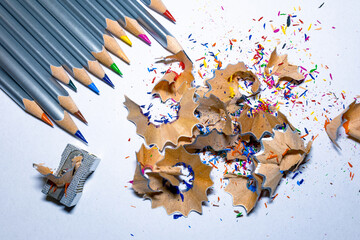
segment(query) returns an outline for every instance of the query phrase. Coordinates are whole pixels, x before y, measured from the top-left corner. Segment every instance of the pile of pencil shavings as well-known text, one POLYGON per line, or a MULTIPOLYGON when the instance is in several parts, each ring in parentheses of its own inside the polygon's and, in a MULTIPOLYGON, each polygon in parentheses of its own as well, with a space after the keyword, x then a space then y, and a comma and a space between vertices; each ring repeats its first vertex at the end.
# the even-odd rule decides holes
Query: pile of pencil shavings
MULTIPOLYGON (((216 70, 213 78, 205 81, 206 87, 192 88, 191 83, 194 79, 192 72, 193 65, 184 52, 180 52, 175 55, 167 57, 163 61, 179 61, 184 71, 179 75, 168 71, 153 89, 152 93, 158 96, 164 102, 169 99, 176 101, 179 105, 178 115, 175 121, 156 125, 149 121, 148 114, 144 114, 141 107, 126 97, 125 105, 129 111, 128 119, 136 124, 137 133, 144 138, 147 146, 142 145, 137 155, 137 165, 133 181, 133 190, 143 197, 152 199, 152 208, 163 206, 169 214, 177 212, 187 217, 190 211, 202 212, 202 202, 207 200, 207 189, 213 185, 210 175, 212 167, 205 164, 201 161, 198 153, 210 150, 214 153, 226 153, 224 164, 237 163, 244 168, 251 166, 242 173, 236 169, 232 171, 224 171, 224 178, 229 179, 225 191, 233 196, 233 205, 242 205, 248 213, 254 208, 262 191, 268 191, 272 196, 282 177, 288 172, 296 170, 304 161, 311 148, 311 141, 306 147, 302 138, 282 113, 273 109, 271 105, 260 104, 255 108, 250 107, 245 100, 255 97, 260 91, 260 81, 254 73, 248 70, 243 62, 234 65, 230 65, 221 70, 216 70), (251 93, 246 96, 239 92, 239 81, 245 81, 251 85, 251 93)), ((300 81, 305 78, 298 70, 297 66, 289 64, 287 60, 287 55, 277 55, 276 48, 271 55, 265 70, 266 76, 274 76, 280 81, 300 81)))

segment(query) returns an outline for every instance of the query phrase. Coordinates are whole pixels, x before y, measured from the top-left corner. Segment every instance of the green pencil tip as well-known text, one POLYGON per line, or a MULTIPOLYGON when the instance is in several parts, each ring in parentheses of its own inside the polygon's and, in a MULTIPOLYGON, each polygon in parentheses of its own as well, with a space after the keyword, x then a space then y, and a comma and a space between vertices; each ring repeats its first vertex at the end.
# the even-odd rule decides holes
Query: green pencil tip
POLYGON ((114 62, 110 67, 117 73, 121 76, 123 75, 118 67, 114 62))
POLYGON ((77 89, 74 83, 70 80, 68 85, 71 87, 69 88, 72 88, 76 93, 77 91, 77 89))

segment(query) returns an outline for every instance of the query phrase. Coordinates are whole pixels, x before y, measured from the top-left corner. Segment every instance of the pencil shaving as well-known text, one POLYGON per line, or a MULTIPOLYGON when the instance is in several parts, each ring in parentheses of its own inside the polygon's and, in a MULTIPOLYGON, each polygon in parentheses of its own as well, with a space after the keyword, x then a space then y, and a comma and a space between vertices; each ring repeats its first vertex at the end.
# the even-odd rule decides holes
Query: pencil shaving
POLYGON ((194 116, 194 112, 198 105, 193 100, 195 89, 193 88, 187 90, 183 96, 180 101, 180 108, 178 114, 178 119, 173 122, 156 126, 148 121, 148 119, 142 112, 140 107, 135 103, 131 100, 125 96, 125 105, 129 111, 127 119, 135 124, 137 128, 137 133, 144 138, 147 145, 155 144, 161 151, 167 143, 171 143, 177 146, 179 138, 184 137, 193 137, 193 129, 198 122, 198 119, 194 116))
POLYGON ((260 84, 259 80, 255 74, 248 70, 243 62, 238 63, 233 65, 232 64, 228 65, 225 69, 221 70, 215 70, 214 77, 206 81, 209 86, 210 90, 205 94, 205 98, 212 94, 219 98, 222 102, 227 102, 236 96, 240 97, 242 95, 239 91, 239 80, 247 80, 253 82, 251 90, 254 95, 260 88, 260 84))
POLYGON ((155 167, 156 162, 157 162, 163 158, 163 157, 157 148, 155 147, 149 148, 151 149, 146 148, 144 144, 143 143, 140 149, 136 154, 137 159, 137 163, 132 185, 132 189, 139 194, 145 194, 151 192, 153 192, 153 190, 149 188, 148 183, 148 178, 145 177, 145 170, 148 169, 152 171, 155 167))
POLYGON ((338 136, 338 130, 342 124, 342 126, 343 126, 347 135, 355 139, 360 140, 360 104, 356 104, 356 101, 354 101, 339 115, 333 119, 330 123, 326 124, 325 125, 325 129, 328 135, 331 140, 336 146, 340 148, 336 141, 338 136))
POLYGON ((261 152, 255 155, 255 159, 259 162, 256 172, 264 177, 263 188, 269 189, 271 195, 274 193, 277 186, 283 175, 283 173, 290 170, 295 171, 305 158, 310 151, 312 142, 309 143, 307 147, 305 147, 304 142, 296 131, 292 131, 288 126, 285 131, 281 131, 277 130, 274 131, 274 137, 271 139, 262 139, 261 143, 263 147, 261 152))
POLYGON ((33 166, 35 169, 49 180, 58 187, 62 187, 70 183, 76 171, 80 166, 83 158, 82 156, 77 156, 72 159, 72 167, 65 172, 61 173, 57 176, 54 175, 50 168, 43 166, 43 164, 35 164, 34 162, 33 166))
POLYGON ((152 91, 153 94, 159 94, 162 101, 166 101, 167 99, 172 98, 176 101, 179 101, 187 89, 191 87, 191 83, 194 79, 192 72, 193 64, 183 50, 177 53, 177 54, 166 57, 165 60, 169 59, 173 61, 177 61, 182 63, 184 67, 183 72, 177 76, 174 72, 166 73, 164 77, 156 84, 152 91))
POLYGON ((293 80, 298 80, 296 81, 303 80, 305 76, 298 72, 298 66, 294 65, 292 65, 288 63, 287 54, 283 55, 278 55, 276 49, 276 47, 271 54, 271 55, 267 65, 265 69, 265 74, 269 76, 274 75, 278 77, 279 81, 288 79, 293 80), (271 74, 270 72, 270 68, 272 68, 271 74))
POLYGON ((187 151, 190 152, 195 152, 203 150, 206 147, 210 147, 215 151, 220 151, 230 146, 231 146, 235 145, 236 141, 237 141, 238 137, 237 135, 227 135, 223 133, 219 132, 215 129, 214 128, 211 132, 205 135, 198 135, 193 143, 184 146, 187 151))
POLYGON ((232 195, 233 199, 233 205, 237 206, 239 205, 245 208, 247 213, 250 213, 255 206, 260 195, 261 191, 262 178, 256 175, 251 176, 252 182, 251 184, 248 176, 230 174, 226 174, 224 177, 229 179, 229 182, 225 189, 225 191, 232 195), (248 186, 255 185, 255 191, 248 186))
POLYGON ((272 136, 272 131, 276 126, 285 124, 291 126, 285 116, 279 112, 277 116, 259 109, 255 112, 251 109, 249 105, 245 104, 243 109, 238 119, 238 121, 241 127, 241 132, 243 140, 248 140, 250 135, 255 136, 256 139, 259 140, 267 134, 272 136))
POLYGON ((207 195, 206 193, 208 188, 213 185, 210 175, 211 167, 201 163, 199 155, 189 154, 182 146, 175 149, 166 148, 164 158, 155 165, 161 170, 148 173, 149 179, 149 186, 153 191, 157 191, 159 192, 145 194, 152 200, 152 208, 156 208, 162 206, 166 209, 167 213, 171 214, 175 212, 179 212, 185 216, 187 216, 191 211, 202 212, 202 202, 207 200, 207 195), (181 170, 181 175, 186 176, 190 178, 185 185, 185 188, 180 188, 179 184, 187 181, 182 180, 166 173, 161 176, 163 172, 161 171, 165 166, 168 169, 182 167, 187 170, 181 170), (170 176, 175 178, 167 178, 170 176), (171 184, 175 181, 175 185, 171 184))
POLYGON ((209 127, 209 130, 216 129, 220 132, 222 132, 228 135, 233 134, 233 125, 229 114, 226 107, 226 104, 214 95, 212 94, 207 98, 199 98, 198 101, 199 105, 196 110, 200 114, 199 123, 205 127, 209 127))
POLYGON ((233 144, 230 150, 231 151, 227 151, 226 159, 229 160, 235 160, 237 159, 242 160, 246 160, 247 158, 247 157, 243 155, 244 149, 245 149, 242 142, 241 143, 241 139, 238 139, 237 144, 233 144))

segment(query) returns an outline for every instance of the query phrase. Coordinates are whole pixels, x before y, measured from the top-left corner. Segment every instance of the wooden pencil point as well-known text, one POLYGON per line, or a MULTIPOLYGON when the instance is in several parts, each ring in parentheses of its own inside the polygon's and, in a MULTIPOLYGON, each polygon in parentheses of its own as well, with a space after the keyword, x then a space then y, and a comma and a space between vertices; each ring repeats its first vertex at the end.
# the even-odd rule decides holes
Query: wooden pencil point
POLYGON ((67 85, 69 84, 70 79, 64 68, 61 66, 50 66, 51 72, 52 72, 52 76, 54 77, 63 83, 67 85))
POLYGON ((118 44, 114 38, 108 35, 104 34, 104 40, 106 49, 108 50, 124 61, 129 64, 130 62, 130 61, 124 52, 118 44))

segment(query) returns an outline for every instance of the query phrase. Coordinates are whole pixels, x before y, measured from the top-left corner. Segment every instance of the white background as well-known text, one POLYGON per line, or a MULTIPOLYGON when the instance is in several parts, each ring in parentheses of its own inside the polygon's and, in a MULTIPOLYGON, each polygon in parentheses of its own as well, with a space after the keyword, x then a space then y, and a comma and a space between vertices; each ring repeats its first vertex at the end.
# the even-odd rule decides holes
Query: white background
MULTIPOLYGON (((123 104, 125 94, 141 105, 148 98, 146 93, 155 85, 151 83, 153 76, 159 78, 161 74, 148 73, 147 67, 152 67, 157 58, 170 54, 151 38, 153 43, 150 48, 132 36, 133 48, 119 42, 132 62, 129 67, 114 56, 125 77, 119 78, 109 70, 105 70, 116 86, 114 90, 94 78, 101 93, 99 97, 78 83, 78 93, 69 91, 89 123, 88 127, 75 120, 80 129, 90 144, 86 146, 57 127, 52 129, 24 112, 4 94, 0 94, 1 167, 0 196, 0 239, 119 239, 202 239, 244 238, 253 239, 355 239, 360 234, 359 219, 360 163, 358 145, 342 136, 339 142, 343 151, 336 151, 323 130, 325 108, 329 110, 328 117, 335 117, 342 109, 341 105, 326 107, 332 100, 322 94, 332 91, 338 96, 344 90, 347 98, 341 102, 348 105, 359 92, 358 77, 360 73, 359 54, 359 1, 326 1, 322 8, 318 8, 324 1, 207 1, 193 0, 169 1, 165 2, 177 21, 176 26, 155 13, 155 17, 179 40, 192 60, 203 57, 207 50, 199 43, 215 43, 223 51, 229 39, 246 39, 234 44, 233 54, 222 53, 221 58, 224 62, 235 63, 240 60, 250 63, 250 59, 240 59, 246 55, 235 55, 240 48, 251 57, 257 40, 266 35, 273 39, 280 35, 273 34, 269 25, 270 20, 286 23, 286 16, 278 17, 278 12, 296 14, 305 22, 306 33, 309 24, 320 20, 322 30, 309 31, 310 40, 305 43, 303 37, 287 36, 297 48, 280 51, 289 54, 290 62, 311 69, 316 64, 327 64, 329 71, 322 68, 316 81, 303 86, 310 90, 307 99, 315 99, 323 104, 321 107, 292 109, 290 120, 303 132, 304 127, 319 135, 314 143, 309 162, 302 168, 303 174, 294 179, 284 179, 277 190, 278 196, 272 203, 269 198, 262 198, 254 211, 248 216, 237 218, 234 210, 245 211, 241 208, 232 206, 231 196, 221 191, 208 197, 211 202, 204 205, 202 214, 193 212, 186 218, 173 219, 163 208, 151 209, 151 202, 135 196, 129 183, 132 178, 135 167, 135 155, 144 140, 136 134, 136 127, 126 120, 127 112, 123 104), (69 212, 63 206, 47 200, 41 192, 43 181, 40 175, 32 167, 33 162, 42 162, 51 167, 57 167, 62 152, 68 142, 93 153, 102 159, 98 168, 86 183, 82 198, 77 206, 69 212), (247 41, 251 27, 254 26, 252 41, 247 41), (191 34, 198 42, 194 44, 187 37, 191 34), (264 16, 262 24, 252 21, 264 16), (300 187, 295 182, 304 178, 304 182, 300 187), (349 171, 356 173, 350 182, 349 171), (260 27, 265 21, 267 26, 265 31, 260 27), (310 120, 303 120, 313 112, 310 120), (313 121, 315 114, 319 122, 313 121), (349 168, 348 161, 354 168, 349 168), (333 80, 328 77, 331 72, 333 80)), ((265 43, 267 52, 277 46, 276 40, 265 43)), ((200 68, 197 61, 195 72, 200 68)), ((287 113, 288 109, 280 109, 287 113)))

